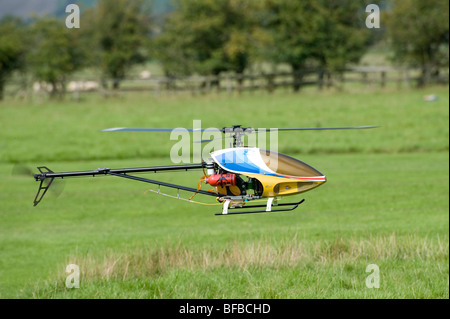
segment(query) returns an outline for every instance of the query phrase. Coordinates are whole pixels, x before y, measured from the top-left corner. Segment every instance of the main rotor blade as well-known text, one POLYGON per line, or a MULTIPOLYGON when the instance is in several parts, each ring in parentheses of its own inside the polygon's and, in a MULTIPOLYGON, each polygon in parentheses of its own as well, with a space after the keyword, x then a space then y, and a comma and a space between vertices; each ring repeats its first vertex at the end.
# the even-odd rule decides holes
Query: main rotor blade
MULTIPOLYGON (((351 129, 365 129, 376 128, 379 126, 357 126, 353 127, 322 127, 302 128, 273 128, 279 131, 286 131, 305 130, 332 130, 351 129)), ((253 129, 256 131, 269 131, 272 129, 253 129)))
MULTIPOLYGON (((200 128, 196 129, 188 128, 135 128, 119 127, 114 128, 110 128, 104 129, 101 131, 136 131, 159 132, 173 132, 171 131, 180 132, 223 132, 228 133, 224 129, 214 128, 200 128)), ((355 126, 353 127, 322 127, 300 128, 243 128, 243 131, 248 134, 256 131, 269 131, 275 129, 279 131, 312 130, 331 130, 354 129, 366 129, 375 128, 379 126, 355 126), (250 132, 247 131, 250 130, 250 132)), ((232 129, 228 134, 233 132, 232 129)))
POLYGON ((186 132, 184 131, 193 132, 204 132, 206 131, 215 132, 219 131, 222 132, 222 129, 214 128, 199 129, 179 128, 134 128, 119 127, 115 128, 109 128, 101 130, 103 131, 138 131, 159 132, 173 132, 171 131, 180 132, 186 132))

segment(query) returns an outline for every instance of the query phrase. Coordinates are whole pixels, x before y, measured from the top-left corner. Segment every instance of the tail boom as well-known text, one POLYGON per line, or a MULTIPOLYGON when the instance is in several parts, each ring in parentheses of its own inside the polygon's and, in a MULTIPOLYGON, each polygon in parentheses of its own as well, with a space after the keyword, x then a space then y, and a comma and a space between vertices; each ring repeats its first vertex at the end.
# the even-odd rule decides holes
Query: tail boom
MULTIPOLYGON (((197 189, 186 187, 179 185, 171 184, 134 176, 127 174, 132 173, 156 172, 163 171, 187 170, 196 169, 202 169, 205 164, 188 164, 184 165, 158 166, 149 167, 127 168, 119 169, 99 168, 96 170, 64 172, 55 172, 44 166, 37 167, 39 173, 34 175, 35 180, 40 182, 39 188, 34 200, 34 206, 38 205, 52 184, 55 178, 62 178, 82 176, 90 176, 94 177, 98 175, 107 175, 127 178, 139 181, 185 190, 195 192, 197 189)), ((205 195, 209 195, 212 193, 204 192, 205 195)))

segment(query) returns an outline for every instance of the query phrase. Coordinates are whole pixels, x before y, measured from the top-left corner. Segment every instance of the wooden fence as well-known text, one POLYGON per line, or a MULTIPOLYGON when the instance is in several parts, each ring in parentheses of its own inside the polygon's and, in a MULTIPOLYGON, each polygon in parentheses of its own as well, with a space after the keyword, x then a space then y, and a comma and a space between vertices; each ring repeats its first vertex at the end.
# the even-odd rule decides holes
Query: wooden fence
MULTIPOLYGON (((112 95, 122 92, 152 92, 157 96, 164 94, 173 94, 185 92, 193 94, 205 94, 215 92, 223 92, 231 94, 247 91, 256 91, 261 90, 272 92, 279 88, 285 88, 300 91, 305 87, 315 87, 319 90, 330 88, 344 89, 346 86, 383 87, 394 85, 399 88, 417 86, 421 81, 422 71, 418 69, 375 66, 362 66, 345 69, 339 72, 331 73, 325 70, 317 69, 308 69, 298 73, 286 72, 251 74, 225 74, 217 76, 156 77, 149 76, 145 78, 127 78, 121 81, 119 90, 104 89, 97 80, 75 79, 66 84, 66 91, 78 99, 80 93, 91 92, 99 92, 106 96, 112 95)), ((29 81, 23 81, 15 85, 8 93, 12 96, 43 94, 47 93, 50 89, 45 83, 29 83, 29 81)), ((433 83, 449 84, 449 69, 440 70, 440 76, 433 79, 433 83)))
MULTIPOLYGON (((298 91, 307 86, 315 86, 319 90, 334 87, 340 89, 344 88, 346 84, 355 83, 375 87, 385 87, 389 84, 393 84, 399 87, 414 87, 420 82, 421 70, 414 69, 372 66, 348 68, 340 72, 330 73, 323 70, 307 70, 297 73, 287 72, 252 74, 233 74, 214 76, 161 77, 142 79, 129 79, 122 81, 120 91, 151 91, 158 95, 168 92, 189 92, 193 94, 203 94, 213 92, 223 92, 230 93, 247 91, 264 90, 271 93, 278 88, 291 88, 298 91)), ((442 71, 440 76, 432 82, 449 83, 448 69, 442 71)))

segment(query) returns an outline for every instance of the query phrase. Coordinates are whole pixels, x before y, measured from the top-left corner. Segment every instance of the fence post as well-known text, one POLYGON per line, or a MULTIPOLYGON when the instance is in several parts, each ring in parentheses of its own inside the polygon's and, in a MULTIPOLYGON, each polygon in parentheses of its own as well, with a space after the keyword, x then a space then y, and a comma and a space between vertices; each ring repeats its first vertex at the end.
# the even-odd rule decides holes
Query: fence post
POLYGON ((324 80, 324 70, 322 69, 321 68, 318 72, 318 87, 319 91, 322 91, 323 90, 324 80))
POLYGON ((363 83, 367 86, 368 84, 368 76, 367 72, 361 71, 363 83))
POLYGON ((160 95, 160 81, 161 80, 157 79, 156 84, 156 88, 154 92, 155 96, 155 97, 159 97, 160 95))
POLYGON ((266 77, 267 84, 266 87, 269 93, 272 93, 274 90, 274 75, 272 74, 267 74, 266 77))
POLYGON ((213 82, 212 84, 212 79, 208 76, 204 76, 204 80, 206 84, 206 93, 209 93, 211 90, 212 86, 213 82))
POLYGON ((406 85, 406 86, 409 90, 410 86, 410 79, 409 70, 407 67, 404 72, 405 79, 406 85))
POLYGON ((294 92, 296 92, 300 91, 301 87, 302 87, 303 77, 304 76, 303 71, 300 71, 296 70, 292 73, 293 77, 293 88, 294 92))
POLYGON ((238 94, 241 94, 243 89, 244 75, 242 73, 238 73, 236 78, 237 82, 237 90, 238 94))
POLYGON ((329 70, 325 73, 327 73, 327 87, 328 89, 332 87, 332 79, 331 72, 329 70))
POLYGON ((226 78, 226 90, 229 95, 233 94, 232 93, 233 88, 232 85, 230 77, 230 75, 227 75, 226 78))
POLYGON ((381 87, 384 88, 386 83, 386 73, 387 72, 383 71, 381 73, 381 87))

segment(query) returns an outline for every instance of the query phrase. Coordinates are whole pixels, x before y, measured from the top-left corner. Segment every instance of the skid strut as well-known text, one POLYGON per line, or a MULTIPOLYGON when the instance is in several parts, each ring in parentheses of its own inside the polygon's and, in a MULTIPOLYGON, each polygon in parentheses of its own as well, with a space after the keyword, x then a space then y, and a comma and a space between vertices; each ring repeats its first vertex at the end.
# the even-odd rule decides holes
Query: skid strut
POLYGON ((225 201, 222 213, 217 213, 214 215, 223 215, 242 214, 257 213, 274 212, 291 211, 297 208, 301 204, 306 200, 304 199, 298 202, 288 203, 277 204, 276 206, 281 206, 283 207, 290 206, 292 207, 276 209, 272 209, 272 206, 274 198, 270 197, 268 200, 267 204, 259 205, 254 205, 231 208, 229 206, 231 200, 225 200, 225 201), (265 210, 239 211, 234 212, 234 211, 231 212, 228 210, 241 209, 262 208, 263 207, 267 208, 265 210))

